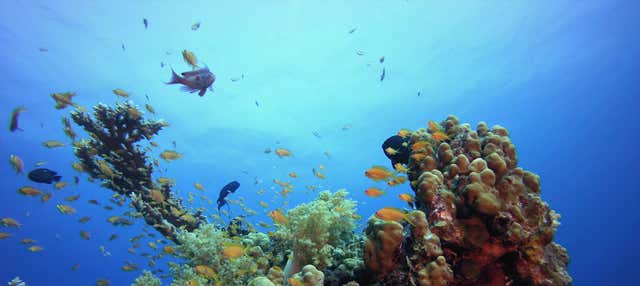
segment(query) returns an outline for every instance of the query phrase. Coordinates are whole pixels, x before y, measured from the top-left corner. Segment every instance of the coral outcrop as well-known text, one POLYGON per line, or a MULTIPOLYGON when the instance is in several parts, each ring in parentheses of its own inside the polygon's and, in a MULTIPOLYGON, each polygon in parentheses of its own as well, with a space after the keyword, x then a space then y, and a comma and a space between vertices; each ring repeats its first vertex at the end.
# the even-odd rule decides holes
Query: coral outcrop
POLYGON ((392 233, 397 238, 401 229, 396 225, 392 232, 372 225, 382 224, 371 217, 367 228, 368 240, 365 254, 371 253, 369 240, 378 244, 373 253, 398 262, 394 269, 383 263, 365 263, 369 271, 378 274, 381 285, 569 285, 572 281, 566 270, 569 259, 566 249, 552 241, 559 222, 559 216, 540 197, 540 180, 538 176, 517 166, 518 160, 514 144, 510 141, 508 131, 503 127, 497 125, 490 129, 483 121, 473 131, 469 124, 460 124, 456 117, 450 116, 440 124, 430 124, 429 130, 422 129, 412 133, 409 143, 413 147, 408 162, 408 176, 416 196, 416 207, 424 213, 410 213, 414 225, 411 236, 405 232, 402 239, 402 250, 395 244, 383 240, 392 233), (385 252, 381 245, 393 246, 394 252, 385 252), (403 256, 407 262, 407 268, 403 264, 403 256))
POLYGON ((339 190, 332 194, 327 191, 319 193, 318 198, 310 203, 299 205, 287 212, 288 223, 278 225, 278 230, 272 234, 274 239, 283 253, 292 252, 285 271, 285 277, 289 277, 294 273, 301 271, 304 265, 311 264, 320 270, 331 274, 331 283, 336 283, 354 276, 354 272, 361 267, 361 242, 354 233, 356 225, 354 217, 356 202, 345 198, 348 193, 344 190, 339 190))
POLYGON ((146 222, 168 238, 177 243, 177 229, 195 230, 204 218, 198 213, 192 214, 183 207, 181 201, 173 196, 169 184, 158 185, 152 181, 153 166, 140 144, 143 139, 149 140, 161 130, 167 124, 161 121, 144 120, 141 112, 130 102, 119 103, 113 108, 104 104, 98 104, 93 109, 93 116, 79 109, 74 110, 71 115, 74 122, 84 128, 90 138, 74 142, 74 153, 80 161, 78 169, 85 171, 94 179, 102 181, 102 186, 120 194, 131 198, 135 209, 141 213, 146 222))

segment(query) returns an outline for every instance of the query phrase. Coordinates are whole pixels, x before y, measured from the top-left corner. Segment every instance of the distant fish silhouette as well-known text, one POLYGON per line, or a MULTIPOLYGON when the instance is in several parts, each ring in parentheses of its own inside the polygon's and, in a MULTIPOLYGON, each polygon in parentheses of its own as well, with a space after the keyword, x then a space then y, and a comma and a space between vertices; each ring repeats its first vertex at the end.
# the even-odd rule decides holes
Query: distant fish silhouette
POLYGON ((380 81, 383 81, 385 77, 385 72, 386 74, 385 69, 384 67, 382 73, 380 77, 380 81))
POLYGON ((143 23, 146 30, 148 27, 148 20, 145 18, 143 18, 143 23))

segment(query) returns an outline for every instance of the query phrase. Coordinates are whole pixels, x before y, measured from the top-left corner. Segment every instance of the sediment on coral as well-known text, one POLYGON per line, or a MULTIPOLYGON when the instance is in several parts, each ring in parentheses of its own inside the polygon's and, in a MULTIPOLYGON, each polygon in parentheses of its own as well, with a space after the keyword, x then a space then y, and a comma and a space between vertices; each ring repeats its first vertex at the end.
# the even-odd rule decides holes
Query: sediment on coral
POLYGON ((141 144, 141 140, 149 140, 159 132, 167 124, 161 121, 145 120, 141 111, 130 102, 124 102, 112 107, 102 104, 96 105, 93 109, 93 117, 89 113, 76 109, 70 114, 73 121, 84 129, 90 138, 73 142, 74 153, 80 162, 80 168, 92 178, 102 182, 102 186, 132 199, 132 205, 144 218, 146 223, 152 226, 166 237, 177 243, 177 229, 195 230, 204 219, 199 213, 191 213, 183 207, 180 199, 174 197, 169 185, 159 185, 153 182, 151 176, 153 172, 153 165, 143 148, 141 144))
POLYGON ((559 223, 559 216, 540 197, 540 177, 517 166, 518 159, 515 148, 506 129, 497 125, 490 129, 484 121, 478 124, 476 130, 472 130, 469 124, 460 124, 456 117, 450 115, 446 120, 428 130, 422 129, 412 132, 409 144, 419 143, 426 148, 411 148, 408 176, 416 196, 416 207, 425 214, 412 214, 413 223, 412 236, 405 232, 400 243, 392 241, 387 237, 400 237, 402 226, 374 227, 388 222, 381 223, 372 218, 367 228, 368 241, 364 256, 383 256, 398 262, 394 265, 383 262, 366 262, 367 270, 377 274, 381 285, 397 285, 393 283, 409 283, 417 285, 569 285, 572 281, 566 270, 570 258, 565 249, 552 241, 559 223), (408 262, 403 265, 403 258, 408 262))

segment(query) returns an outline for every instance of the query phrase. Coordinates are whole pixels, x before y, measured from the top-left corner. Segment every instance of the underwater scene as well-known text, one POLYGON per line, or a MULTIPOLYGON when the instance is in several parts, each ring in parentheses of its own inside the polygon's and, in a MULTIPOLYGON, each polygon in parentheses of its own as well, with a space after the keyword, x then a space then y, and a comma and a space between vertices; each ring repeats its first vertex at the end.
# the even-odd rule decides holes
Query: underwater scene
POLYGON ((381 0, 151 1, 1 0, 0 5, 0 122, 0 200, 0 285, 269 286, 386 286, 467 286, 636 285, 640 220, 637 211, 640 150, 640 3, 636 1, 453 1, 381 0))

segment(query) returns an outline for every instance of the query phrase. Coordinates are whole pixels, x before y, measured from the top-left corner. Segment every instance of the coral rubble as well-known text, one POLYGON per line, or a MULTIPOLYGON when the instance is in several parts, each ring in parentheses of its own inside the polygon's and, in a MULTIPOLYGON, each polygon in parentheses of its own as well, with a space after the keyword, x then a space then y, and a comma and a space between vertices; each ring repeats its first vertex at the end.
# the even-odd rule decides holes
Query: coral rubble
POLYGON ((428 141, 427 148, 413 148, 408 162, 411 185, 416 194, 416 204, 419 210, 410 214, 414 225, 409 232, 403 232, 402 226, 394 222, 382 222, 374 217, 370 218, 367 228, 367 240, 365 258, 367 270, 375 274, 382 285, 569 285, 572 281, 566 270, 569 261, 567 251, 552 240, 559 223, 559 216, 540 197, 540 184, 538 176, 517 166, 517 157, 514 144, 510 141, 507 130, 499 125, 490 129, 482 121, 474 131, 468 124, 459 124, 457 117, 449 116, 441 125, 440 130, 419 130, 413 133, 409 144, 428 141), (447 136, 432 136, 437 132, 443 133, 447 136))
POLYGON ((173 196, 169 184, 158 185, 153 182, 151 177, 153 166, 146 153, 141 147, 140 141, 144 139, 149 140, 161 130, 167 124, 161 121, 144 120, 141 112, 130 102, 119 103, 113 108, 104 104, 99 104, 93 108, 93 116, 79 109, 74 110, 71 115, 74 122, 84 128, 90 138, 74 142, 74 153, 80 161, 80 169, 88 173, 92 179, 100 179, 103 186, 132 199, 132 204, 137 211, 141 213, 147 223, 171 240, 177 241, 177 229, 195 230, 203 219, 199 213, 191 214, 183 207, 181 201, 173 196))

